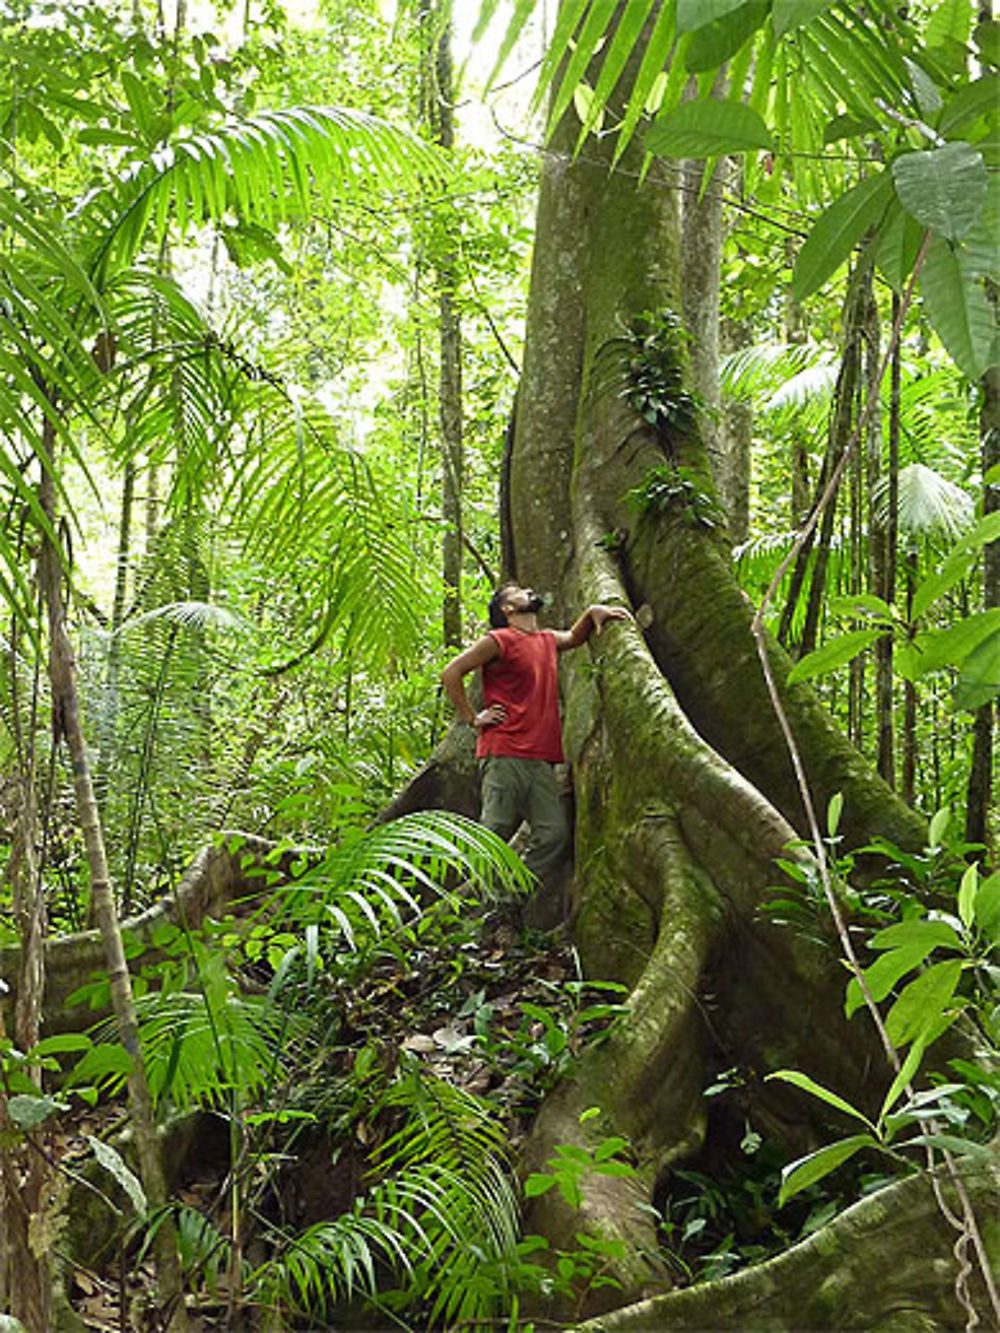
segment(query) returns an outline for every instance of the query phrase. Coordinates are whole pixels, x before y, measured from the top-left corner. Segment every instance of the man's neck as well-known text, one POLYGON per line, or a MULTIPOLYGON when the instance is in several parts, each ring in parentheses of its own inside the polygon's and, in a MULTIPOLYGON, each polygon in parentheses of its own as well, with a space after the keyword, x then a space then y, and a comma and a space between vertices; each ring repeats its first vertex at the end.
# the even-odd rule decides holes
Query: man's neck
POLYGON ((511 612, 507 616, 508 626, 523 633, 534 633, 538 631, 537 617, 535 612, 511 612))

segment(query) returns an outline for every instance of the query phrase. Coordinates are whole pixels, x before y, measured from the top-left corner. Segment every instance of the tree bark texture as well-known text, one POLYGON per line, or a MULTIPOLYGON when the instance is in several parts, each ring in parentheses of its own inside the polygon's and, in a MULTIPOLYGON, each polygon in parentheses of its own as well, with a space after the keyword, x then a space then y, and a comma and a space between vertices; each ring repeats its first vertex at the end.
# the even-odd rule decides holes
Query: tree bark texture
MULTIPOLYGON (((662 1333, 669 1330, 756 1331, 760 1333, 785 1333, 789 1330, 871 1333, 952 1333, 966 1324, 955 1290, 954 1234, 944 1222, 926 1179, 909 1177, 860 1201, 819 1231, 774 1259, 725 1279, 707 1282, 686 1290, 631 1304, 578 1326, 580 1333, 662 1333)), ((981 1216, 995 1218, 1000 1179, 1000 1167, 966 1166, 963 1175, 971 1199, 981 1216)), ((992 1262, 1000 1265, 1000 1234, 994 1224, 988 1233, 992 1262)), ((984 1292, 974 1274, 971 1293, 979 1309, 985 1306, 984 1292)))
MULTIPOLYGON (((588 649, 565 659, 564 736, 577 796, 572 930, 587 974, 628 985, 627 1016, 545 1102, 528 1145, 527 1166, 540 1170, 560 1142, 592 1147, 609 1133, 625 1133, 637 1149, 637 1175, 585 1181, 583 1208, 573 1212, 551 1191, 534 1201, 528 1224, 560 1245, 581 1229, 626 1239, 625 1258, 614 1270, 624 1290, 594 1298, 621 1301, 670 1285, 656 1258, 650 1217, 634 1206, 670 1186, 670 1170, 697 1150, 705 1135, 705 1075, 728 1051, 759 1072, 791 1064, 871 1107, 890 1081, 864 1021, 843 1022, 840 951, 762 922, 758 911, 767 886, 779 877, 772 860, 804 826, 800 794, 749 631, 752 612, 735 583, 726 538, 681 503, 643 510, 627 500, 656 469, 676 469, 709 500, 716 494, 702 429, 656 431, 640 421, 617 393, 601 389, 601 354, 642 311, 680 308, 680 200, 671 178, 655 164, 641 185, 638 154, 611 168, 609 145, 591 141, 579 160, 570 158, 575 125, 558 128, 542 173, 522 379, 510 471, 510 516, 517 576, 552 595, 552 620, 565 622, 579 607, 596 601, 632 604, 638 622, 609 625, 588 649), (581 1123, 581 1112, 596 1105, 600 1114, 581 1123)), ((774 674, 819 806, 841 791, 848 847, 879 832, 904 845, 922 845, 923 827, 844 739, 807 686, 787 687, 789 659, 771 644, 774 674)), ((825 1139, 803 1097, 761 1084, 760 1117, 763 1130, 804 1151, 825 1139)))

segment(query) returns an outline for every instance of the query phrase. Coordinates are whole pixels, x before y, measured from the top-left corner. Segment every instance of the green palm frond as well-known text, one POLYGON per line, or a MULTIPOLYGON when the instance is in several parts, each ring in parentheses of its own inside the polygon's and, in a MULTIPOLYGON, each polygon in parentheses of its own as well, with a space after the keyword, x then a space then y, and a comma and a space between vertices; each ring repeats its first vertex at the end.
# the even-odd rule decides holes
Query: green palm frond
POLYGON ((53 479, 66 511, 73 513, 62 483, 62 469, 54 465, 46 439, 45 427, 87 478, 90 472, 58 401, 78 382, 92 386, 97 378, 93 357, 83 341, 83 329, 103 326, 106 312, 85 273, 62 239, 35 216, 13 188, 0 190, 0 233, 6 242, 0 249, 0 503, 6 512, 0 528, 0 593, 17 612, 22 625, 31 626, 30 596, 22 567, 18 534, 24 520, 59 544, 39 501, 31 464, 36 461, 53 479))
POLYGON ((290 887, 279 891, 278 910, 283 918, 303 924, 335 925, 351 949, 360 940, 401 923, 403 911, 418 912, 421 895, 447 896, 449 877, 460 877, 486 897, 529 891, 532 877, 518 857, 503 841, 477 823, 454 814, 432 811, 415 813, 351 837, 328 850, 318 864, 305 871, 290 887))
POLYGON ((375 1168, 378 1178, 347 1214, 309 1229, 254 1275, 256 1288, 287 1303, 290 1297, 301 1313, 316 1317, 337 1301, 363 1295, 379 1307, 417 1311, 430 1323, 482 1318, 497 1312, 509 1284, 518 1240, 518 1204, 507 1159, 504 1131, 482 1100, 416 1069, 402 1076, 390 1090, 387 1103, 406 1112, 405 1124, 380 1150, 375 1168))
POLYGON ((287 655, 293 662, 331 640, 346 654, 361 654, 363 660, 383 662, 389 653, 404 654, 417 642, 420 630, 413 591, 413 551, 401 495, 390 486, 380 485, 363 456, 340 442, 338 424, 320 404, 260 385, 258 427, 235 475, 227 506, 240 515, 250 557, 277 571, 300 575, 308 571, 314 626, 304 644, 287 655))
POLYGON ((220 629, 246 632, 252 629, 249 621, 234 608, 217 603, 189 600, 166 603, 134 616, 123 622, 116 633, 120 635, 128 633, 158 620, 168 621, 183 627, 200 630, 210 627, 220 629))
MULTIPOLYGON (((140 1044, 153 1099, 181 1108, 228 1106, 231 1095, 237 1091, 241 1104, 279 1077, 292 1053, 298 1025, 294 1017, 271 1006, 264 997, 241 994, 227 973, 224 955, 193 942, 199 989, 189 989, 185 964, 168 976, 162 989, 145 994, 137 1000, 140 1044)), ((97 1026, 98 1043, 85 1054, 74 1071, 74 1082, 93 1081, 114 1094, 124 1085, 127 1069, 113 1058, 118 1028, 112 1019, 97 1026)))
MULTIPOLYGON (((663 4, 651 32, 647 32, 648 5, 642 0, 623 8, 604 0, 569 0, 563 4, 542 65, 534 105, 550 98, 550 132, 572 101, 574 92, 600 51, 606 69, 587 98, 587 124, 594 126, 640 41, 649 41, 625 91, 626 113, 617 135, 616 156, 624 152, 653 96, 659 97, 658 118, 662 120, 679 106, 690 74, 698 73, 700 99, 709 98, 718 68, 727 61, 742 76, 732 79, 732 100, 743 98, 745 78, 751 87, 748 104, 775 127, 782 151, 794 154, 797 186, 813 198, 823 184, 824 165, 810 166, 811 159, 823 151, 826 125, 845 110, 859 123, 883 124, 880 101, 920 112, 903 53, 917 36, 883 1, 867 10, 843 0, 823 12, 809 11, 801 21, 783 21, 762 5, 750 23, 742 6, 715 7, 683 0, 663 4)), ((533 0, 520 0, 512 8, 491 78, 495 79, 536 6, 533 0)), ((482 0, 476 32, 483 35, 497 7, 494 0, 482 0)))
POLYGON ((719 368, 721 388, 727 397, 751 402, 760 407, 782 391, 783 387, 798 377, 829 364, 829 354, 820 346, 813 344, 778 343, 769 341, 740 348, 720 358, 719 368))
POLYGON ((386 193, 418 189, 425 180, 441 180, 447 172, 443 158, 431 144, 368 113, 340 107, 299 107, 262 112, 254 117, 175 141, 159 149, 149 163, 136 164, 124 178, 87 204, 86 213, 99 219, 101 238, 93 257, 93 272, 101 282, 118 269, 129 266, 144 243, 162 236, 173 222, 182 236, 211 221, 220 222, 232 211, 241 221, 273 229, 292 219, 310 216, 315 199, 327 205, 336 197, 361 197, 375 190, 386 193))
MULTIPOLYGON (((898 487, 898 521, 900 533, 915 538, 939 536, 953 541, 974 522, 974 503, 968 493, 933 469, 920 463, 914 463, 902 469, 899 474, 898 487)), ((887 502, 888 482, 884 479, 877 490, 876 499, 884 507, 887 502)))

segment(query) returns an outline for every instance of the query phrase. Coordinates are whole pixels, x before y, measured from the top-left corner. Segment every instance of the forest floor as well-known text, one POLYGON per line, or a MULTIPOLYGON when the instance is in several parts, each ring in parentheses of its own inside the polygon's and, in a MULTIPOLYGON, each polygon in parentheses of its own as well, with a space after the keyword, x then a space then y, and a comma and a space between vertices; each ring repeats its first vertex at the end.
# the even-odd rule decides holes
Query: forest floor
MULTIPOLYGON (((324 1105, 324 1131, 310 1131, 281 1145, 288 1158, 269 1201, 284 1225, 302 1229, 346 1210, 364 1189, 373 1151, 397 1129, 398 1115, 356 1071, 378 1065, 374 1084, 385 1087, 399 1069, 414 1068, 485 1100, 501 1122, 513 1162, 542 1097, 570 1070, 583 1045, 596 1039, 618 1011, 624 988, 583 981, 576 953, 561 931, 546 933, 524 927, 519 907, 449 906, 442 902, 412 926, 404 948, 390 941, 356 966, 326 979, 320 1017, 331 1039, 314 1057, 307 1079, 319 1098, 335 1089, 324 1105)), ((149 1298, 154 1284, 151 1263, 134 1242, 118 1246, 111 1261, 93 1265, 73 1260, 66 1267, 66 1295, 83 1328, 99 1333, 137 1333, 158 1327, 149 1298)), ((200 1126, 180 1159, 169 1164, 175 1199, 202 1212, 224 1234, 229 1221, 225 1200, 230 1146, 225 1120, 211 1111, 200 1113, 200 1126)), ((70 1165, 87 1153, 86 1134, 108 1139, 122 1128, 123 1111, 110 1104, 78 1116, 53 1148, 70 1165)), ((190 1305, 192 1333, 234 1327, 224 1271, 210 1283, 202 1280, 190 1305)))

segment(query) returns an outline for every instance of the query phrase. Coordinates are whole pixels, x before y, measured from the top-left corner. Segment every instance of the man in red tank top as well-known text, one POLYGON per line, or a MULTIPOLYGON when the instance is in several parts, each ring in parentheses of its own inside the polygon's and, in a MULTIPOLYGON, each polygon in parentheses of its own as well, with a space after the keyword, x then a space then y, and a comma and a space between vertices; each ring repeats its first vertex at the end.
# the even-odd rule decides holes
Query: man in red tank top
POLYGON ((483 824, 505 839, 511 838, 523 820, 530 826, 531 840, 524 861, 539 878, 554 868, 564 853, 568 833, 553 766, 563 760, 558 700, 557 655, 583 644, 607 622, 629 617, 624 608, 599 605, 590 606, 568 630, 542 630, 536 621, 543 599, 531 589, 510 582, 499 587, 490 602, 490 632, 449 662, 442 674, 442 684, 460 719, 477 730, 477 754, 483 767, 483 824), (483 708, 477 713, 467 697, 464 677, 476 669, 482 672, 483 708))

